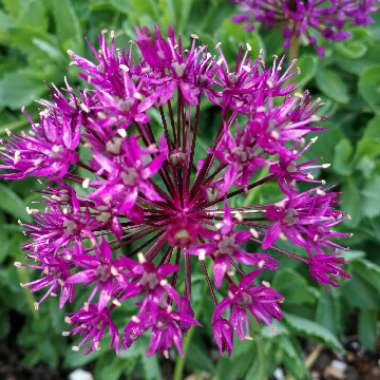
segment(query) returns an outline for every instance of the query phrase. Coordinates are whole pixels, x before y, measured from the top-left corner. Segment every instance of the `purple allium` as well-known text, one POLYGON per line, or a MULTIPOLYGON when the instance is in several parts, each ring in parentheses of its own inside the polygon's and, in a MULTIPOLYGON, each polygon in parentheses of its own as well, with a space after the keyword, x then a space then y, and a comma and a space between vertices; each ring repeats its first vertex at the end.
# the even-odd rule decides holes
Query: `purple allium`
POLYGON ((284 59, 276 60, 267 68, 262 57, 251 59, 249 46, 240 52, 236 62, 229 64, 219 45, 215 56, 194 37, 187 50, 171 28, 166 39, 157 28, 152 32, 145 28, 137 30, 137 40, 126 49, 117 49, 113 35, 108 43, 104 34, 99 37, 100 50, 93 48, 95 63, 69 52, 72 61, 80 70, 80 77, 88 83, 88 88, 75 90, 67 84, 63 91, 52 86, 52 102, 41 101, 40 122, 32 122, 31 129, 20 135, 11 135, 1 150, 3 161, 1 178, 10 179, 38 176, 42 185, 40 203, 28 210, 35 222, 24 225, 25 233, 30 239, 24 246, 29 263, 16 265, 41 271, 40 278, 22 285, 34 291, 45 291, 36 308, 49 296, 59 295, 59 307, 73 302, 80 289, 87 291, 83 305, 65 318, 71 328, 64 334, 82 336, 75 350, 85 345, 85 352, 99 349, 103 335, 110 334, 113 349, 129 348, 141 334, 150 333, 149 356, 159 351, 167 356, 173 346, 181 353, 183 336, 190 328, 201 325, 192 309, 192 273, 202 273, 215 308, 211 319, 212 329, 218 349, 231 355, 235 333, 240 340, 250 338, 249 318, 268 324, 281 317, 280 305, 285 299, 266 281, 260 281, 261 272, 279 270, 279 256, 285 255, 308 266, 312 278, 324 285, 338 286, 337 278, 350 277, 341 267, 346 262, 338 255, 343 246, 335 241, 348 236, 333 229, 343 220, 343 213, 335 208, 338 194, 323 188, 324 182, 314 178, 310 171, 326 167, 315 159, 304 159, 304 154, 317 138, 308 136, 322 130, 318 124, 320 103, 312 100, 307 92, 298 93, 291 81, 296 74, 292 64, 283 71, 284 59), (279 198, 273 203, 244 205, 245 196, 250 190, 269 183, 278 187, 279 198), (211 105, 220 125, 210 133, 215 137, 208 148, 199 144, 199 134, 211 125, 205 122, 203 108, 211 105), (280 240, 286 240, 298 247, 297 254, 282 248, 280 240), (298 182, 309 188, 300 192, 298 182))
POLYGON ((325 50, 321 43, 321 38, 330 41, 341 41, 350 38, 351 34, 346 28, 353 25, 366 25, 374 22, 370 14, 379 10, 380 3, 379 0, 230 0, 239 5, 239 15, 233 17, 234 22, 246 24, 244 28, 248 31, 255 30, 255 22, 260 22, 266 27, 272 28, 278 25, 283 28, 284 48, 290 48, 292 42, 292 38, 302 38, 310 44, 315 46, 317 52, 320 56, 324 56, 325 50))

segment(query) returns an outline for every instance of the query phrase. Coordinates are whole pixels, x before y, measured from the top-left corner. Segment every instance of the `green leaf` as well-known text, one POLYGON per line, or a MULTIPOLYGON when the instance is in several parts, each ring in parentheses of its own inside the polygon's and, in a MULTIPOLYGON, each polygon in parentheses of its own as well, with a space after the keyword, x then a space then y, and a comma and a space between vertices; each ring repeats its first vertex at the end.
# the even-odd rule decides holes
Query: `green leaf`
POLYGON ((49 56, 51 59, 56 61, 60 63, 61 62, 65 60, 66 58, 58 48, 52 44, 37 37, 32 38, 33 45, 34 45, 49 56))
POLYGON ((380 111, 380 65, 376 65, 369 68, 361 75, 359 81, 358 86, 359 92, 361 95, 375 111, 380 111))
POLYGON ((157 356, 153 356, 149 357, 145 355, 143 355, 141 359, 142 359, 142 362, 145 376, 144 377, 145 380, 158 380, 162 379, 162 376, 157 356))
POLYGON ((10 188, 0 183, 0 198, 1 200, 0 205, 0 209, 4 210, 15 217, 25 221, 30 222, 32 218, 26 212, 26 206, 24 202, 19 198, 17 194, 13 192, 10 188))
POLYGON ((293 344, 292 340, 288 337, 284 336, 280 336, 276 342, 278 346, 282 351, 285 356, 284 364, 289 371, 296 377, 296 379, 302 380, 308 377, 307 370, 304 364, 303 352, 297 344, 293 344))
POLYGON ((326 293, 322 292, 319 299, 316 312, 316 319, 317 323, 318 323, 334 333, 335 335, 339 335, 341 331, 341 306, 336 292, 326 293))
POLYGON ((367 51, 367 46, 363 43, 362 42, 349 40, 350 41, 343 41, 334 45, 335 49, 342 55, 350 59, 357 59, 363 57, 367 51))
POLYGON ((22 7, 22 9, 17 18, 17 23, 19 26, 26 27, 26 26, 38 29, 44 31, 46 31, 48 27, 48 21, 44 4, 44 2, 40 0, 28 0, 26 5, 22 7))
POLYGON ((295 77, 295 81, 302 87, 306 85, 315 75, 317 71, 318 62, 318 58, 314 55, 309 54, 305 54, 301 56, 301 57, 298 61, 297 65, 300 69, 300 74, 295 77))
MULTIPOLYGON (((222 357, 218 362, 214 377, 214 380, 234 380, 239 378, 243 378, 246 373, 252 364, 253 364, 256 342, 242 341, 236 339, 234 343, 234 350, 230 358, 222 357), (232 362, 235 365, 231 365, 232 362)), ((262 340, 260 338, 260 344, 263 344, 262 340)))
POLYGON ((298 273, 292 269, 285 268, 285 269, 276 272, 273 282, 273 287, 277 290, 284 295, 287 303, 301 304, 304 303, 312 303, 316 300, 316 295, 313 288, 309 287, 306 280, 298 273))
POLYGON ((316 81, 319 88, 324 94, 339 103, 348 103, 349 99, 349 94, 347 85, 337 73, 331 69, 322 68, 318 72, 316 77, 316 81))
POLYGON ((351 165, 353 149, 351 144, 348 139, 342 139, 335 147, 333 166, 334 171, 341 175, 347 176, 352 173, 352 163, 351 165))
POLYGON ((95 376, 97 380, 118 380, 124 369, 126 365, 126 362, 116 357, 110 358, 110 356, 102 356, 100 360, 97 361, 95 372, 95 376))
POLYGON ((265 341, 259 338, 255 340, 255 350, 256 354, 254 359, 253 364, 247 373, 245 377, 246 380, 266 380, 268 376, 268 371, 269 361, 266 360, 265 349, 265 341))
POLYGON ((27 4, 29 0, 2 0, 2 3, 5 9, 13 18, 17 18, 19 14, 27 4))
POLYGON ((77 16, 74 8, 70 0, 57 0, 53 2, 53 10, 54 16, 57 32, 58 37, 60 41, 64 51, 70 49, 74 50, 79 53, 81 52, 82 48, 82 36, 80 24, 79 20, 77 16))
POLYGON ((372 176, 374 169, 375 171, 376 165, 375 161, 366 156, 364 156, 357 162, 356 166, 356 170, 360 170, 363 175, 365 179, 369 180, 372 176))
POLYGON ((223 49, 227 55, 235 55, 236 48, 239 46, 245 46, 248 42, 252 50, 250 55, 253 57, 257 56, 259 52, 263 47, 263 43, 258 33, 254 32, 248 33, 239 25, 228 19, 223 23, 221 31, 221 38, 223 49))
POLYGON ((360 274, 362 278, 363 278, 367 281, 375 288, 376 288, 380 297, 380 266, 366 259, 361 259, 357 261, 356 261, 352 264, 356 272, 360 274))
POLYGON ((312 337, 318 340, 337 351, 343 351, 343 347, 335 335, 329 330, 317 323, 313 321, 294 315, 286 313, 283 317, 291 329, 304 336, 312 337))
POLYGON ((215 366, 210 357, 208 349, 205 348, 200 340, 196 341, 192 340, 189 349, 189 353, 186 359, 186 364, 187 368, 197 368, 197 371, 206 371, 212 374, 215 370, 215 366))
POLYGON ((362 192, 363 197, 362 202, 362 206, 364 215, 368 217, 373 218, 380 215, 380 201, 379 197, 380 187, 380 176, 376 176, 371 178, 366 184, 362 192))
POLYGON ((343 250, 342 255, 346 261, 350 263, 363 258, 365 257, 365 253, 364 251, 354 250, 350 250, 348 251, 344 251, 343 250))
POLYGON ((376 345, 377 333, 378 310, 361 310, 359 314, 358 328, 360 340, 363 345, 370 350, 374 350, 376 345))
POLYGON ((341 289, 342 293, 346 300, 351 306, 356 307, 360 309, 372 310, 377 308, 380 302, 380 297, 377 291, 371 283, 361 276, 356 272, 351 280, 345 282, 341 289))
POLYGON ((365 129, 363 134, 363 138, 367 138, 372 139, 379 143, 380 143, 380 115, 375 115, 368 123, 365 129))
POLYGON ((343 210, 347 212, 351 219, 346 219, 344 222, 347 226, 354 227, 358 226, 363 216, 362 211, 362 197, 356 183, 353 178, 349 177, 345 183, 343 184, 341 200, 342 200, 342 206, 343 210))
POLYGON ((45 85, 38 80, 23 72, 18 72, 14 73, 5 74, 0 81, 0 106, 7 107, 14 109, 18 109, 23 106, 30 104, 34 100, 43 94, 46 89, 45 85))
POLYGON ((8 39, 9 33, 10 28, 14 25, 14 22, 12 18, 1 10, 0 11, 0 42, 4 42, 8 39))

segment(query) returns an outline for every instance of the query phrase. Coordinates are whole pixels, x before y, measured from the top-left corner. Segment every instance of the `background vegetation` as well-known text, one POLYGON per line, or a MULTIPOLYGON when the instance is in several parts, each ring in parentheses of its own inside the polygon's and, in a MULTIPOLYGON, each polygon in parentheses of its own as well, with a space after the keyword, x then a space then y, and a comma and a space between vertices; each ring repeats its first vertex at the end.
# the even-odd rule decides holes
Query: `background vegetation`
MULTIPOLYGON (((289 379, 303 380, 310 377, 305 358, 317 343, 340 356, 353 336, 358 337, 361 347, 372 352, 376 350, 377 326, 380 306, 380 18, 377 14, 377 22, 370 27, 354 29, 351 41, 327 45, 327 57, 319 60, 312 48, 302 46, 298 64, 302 71, 298 79, 300 86, 308 88, 314 96, 324 98, 324 112, 329 115, 328 129, 310 151, 310 156, 318 155, 333 165, 321 175, 342 190, 342 207, 351 215, 342 228, 355 233, 348 243, 352 250, 345 253, 353 278, 338 289, 327 290, 318 286, 294 263, 287 263, 287 269, 277 272, 272 280, 275 287, 285 295, 287 301, 284 305, 285 318, 273 328, 255 328, 255 339, 251 342, 237 343, 231 360, 219 357, 207 329, 191 332, 185 342, 186 360, 174 357, 169 362, 158 357, 148 358, 143 354, 147 343, 140 340, 129 350, 117 357, 106 349, 86 357, 71 351, 72 342, 60 335, 64 329, 63 317, 53 298, 44 304, 38 313, 33 310, 34 295, 19 286, 19 282, 26 282, 32 274, 27 271, 16 271, 13 262, 23 257, 20 247, 24 239, 16 220, 29 221, 25 208, 37 196, 33 191, 33 181, 0 184, 0 359, 14 365, 15 372, 44 365, 57 370, 48 373, 67 373, 78 367, 88 367, 97 380, 180 378, 183 370, 197 378, 262 380, 270 377, 276 368, 282 367, 289 379)), ((88 56, 85 37, 93 41, 103 28, 116 30, 119 45, 125 44, 134 33, 134 26, 159 24, 163 29, 173 24, 184 36, 194 33, 211 46, 220 40, 227 56, 234 57, 240 45, 250 42, 255 55, 263 48, 268 61, 273 54, 282 54, 280 33, 276 30, 247 33, 229 20, 237 9, 225 0, 1 0, 0 10, 0 137, 5 137, 8 130, 22 130, 27 124, 19 109, 25 104, 34 118, 36 113, 35 99, 48 95, 48 83, 62 84, 65 75, 75 85, 75 69, 68 66, 67 48, 88 56)), ((202 322, 209 319, 211 306, 203 297, 202 280, 194 292, 197 314, 202 322)), ((271 197, 271 187, 263 187, 248 196, 248 201, 263 201, 271 197)), ((211 109, 208 122, 212 122, 211 109)))

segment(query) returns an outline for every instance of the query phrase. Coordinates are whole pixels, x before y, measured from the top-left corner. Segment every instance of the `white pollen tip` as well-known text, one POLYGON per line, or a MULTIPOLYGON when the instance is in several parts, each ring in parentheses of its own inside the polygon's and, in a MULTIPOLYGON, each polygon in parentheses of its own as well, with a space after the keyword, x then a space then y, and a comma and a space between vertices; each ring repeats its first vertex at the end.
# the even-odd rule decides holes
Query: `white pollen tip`
POLYGON ((144 97, 141 93, 137 92, 134 94, 134 98, 138 100, 143 100, 144 98, 144 97))
POLYGON ((323 169, 327 169, 327 168, 331 167, 331 163, 324 163, 326 164, 322 164, 321 166, 323 169))
POLYGON ((78 346, 72 346, 72 351, 77 352, 81 351, 80 350, 80 347, 78 346))
POLYGON ((121 302, 119 300, 115 299, 112 301, 112 305, 113 304, 118 307, 122 306, 121 302))
POLYGON ((118 129, 117 132, 118 133, 120 137, 125 138, 127 137, 127 133, 125 129, 118 129))
POLYGON ((247 42, 246 45, 247 51, 250 51, 248 52, 252 51, 252 49, 251 45, 247 42))
POLYGON ((138 317, 135 315, 131 317, 131 320, 136 323, 140 323, 140 321, 139 317, 138 317))
POLYGON ((265 287, 270 288, 270 283, 267 281, 262 281, 262 283, 265 287))
POLYGON ((39 303, 38 302, 34 302, 33 306, 35 311, 38 311, 39 307, 39 303))
POLYGON ((83 102, 82 104, 81 102, 80 107, 85 113, 89 113, 90 111, 90 110, 83 102))
POLYGON ((199 39, 199 36, 196 34, 191 34, 191 38, 195 39, 199 39))
POLYGON ((21 262, 17 261, 15 263, 14 261, 14 266, 17 268, 22 268, 23 264, 21 262))
POLYGON ((200 261, 205 261, 206 254, 206 250, 204 249, 199 249, 198 253, 198 257, 200 261))
POLYGON ((242 220, 244 219, 242 214, 238 211, 234 211, 233 214, 236 220, 240 222, 244 221, 242 220))
POLYGON ((64 321, 68 324, 72 324, 72 321, 70 317, 68 316, 67 315, 64 319, 64 321))
POLYGON ((62 333, 62 337, 63 336, 65 337, 70 336, 70 332, 68 331, 63 331, 62 333))
POLYGON ((143 253, 141 252, 140 251, 137 255, 139 263, 143 264, 144 263, 146 262, 146 259, 143 253))
POLYGON ((166 279, 162 279, 160 282, 160 285, 163 287, 167 285, 168 283, 166 279))
POLYGON ((69 49, 65 52, 67 52, 68 56, 72 57, 74 54, 74 52, 70 49, 69 49))
POLYGON ((264 268, 265 264, 265 261, 263 260, 261 260, 258 262, 258 266, 260 269, 264 268))
POLYGON ((259 236, 259 235, 258 231, 253 228, 249 228, 251 229, 249 230, 251 234, 254 238, 258 238, 259 236))
POLYGON ((90 180, 89 178, 85 178, 82 183, 82 187, 85 189, 88 189, 90 185, 90 180))
POLYGON ((252 337, 248 335, 244 337, 244 339, 249 341, 253 341, 253 337, 252 337))
POLYGON ((125 72, 129 72, 131 70, 124 64, 120 64, 119 67, 121 70, 125 72))
POLYGON ((319 137, 317 136, 312 138, 311 137, 311 142, 314 143, 318 140, 319 137))

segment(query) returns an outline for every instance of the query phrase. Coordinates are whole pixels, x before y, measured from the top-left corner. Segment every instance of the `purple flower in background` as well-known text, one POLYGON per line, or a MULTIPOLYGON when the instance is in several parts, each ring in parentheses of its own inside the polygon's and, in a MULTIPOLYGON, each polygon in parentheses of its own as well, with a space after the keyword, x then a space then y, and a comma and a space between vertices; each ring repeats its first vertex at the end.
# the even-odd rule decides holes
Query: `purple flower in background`
POLYGON ((42 177, 41 200, 28 209, 35 221, 24 225, 26 236, 31 239, 24 245, 28 262, 16 266, 41 271, 41 277, 22 285, 34 291, 45 290, 36 307, 50 296, 59 295, 59 307, 71 302, 82 288, 87 290, 84 304, 65 319, 72 329, 65 333, 83 337, 75 348, 85 347, 85 352, 100 349, 102 337, 109 333, 111 347, 118 351, 121 342, 124 349, 129 348, 143 333, 151 334, 147 355, 162 351, 167 357, 174 346, 181 354, 183 336, 190 328, 200 326, 193 311, 193 276, 202 273, 215 308, 211 322, 216 344, 221 352, 232 353, 235 332, 239 339, 250 339, 249 317, 266 324, 281 317, 280 305, 284 297, 267 283, 259 280, 262 271, 279 269, 279 256, 286 255, 309 267, 310 275, 320 284, 338 286, 336 278, 348 278, 338 251, 344 247, 336 241, 349 235, 335 230, 345 215, 336 209, 338 193, 323 189, 323 182, 314 178, 310 172, 326 167, 315 159, 304 159, 304 154, 315 140, 310 134, 321 131, 318 101, 313 102, 308 93, 299 94, 289 81, 296 75, 293 65, 282 71, 283 59, 275 60, 270 67, 265 66, 262 56, 252 59, 249 46, 238 54, 237 63, 229 63, 218 45, 216 55, 209 52, 207 46, 198 44, 196 35, 188 46, 170 29, 166 38, 157 27, 153 33, 146 28, 137 30, 137 41, 126 49, 116 49, 115 37, 99 36, 100 51, 92 46, 95 62, 68 52, 90 88, 74 91, 68 84, 64 93, 53 87, 52 102, 41 101, 40 122, 32 122, 31 130, 22 135, 10 136, 1 151, 3 161, 1 178, 17 179, 29 176, 42 177), (211 126, 203 122, 203 105, 211 102, 220 115, 220 123, 214 132, 215 138, 207 148, 199 144, 199 133, 211 126), (242 197, 250 191, 268 183, 282 195, 273 203, 243 205, 242 197), (281 248, 281 239, 298 246, 297 254, 281 248), (298 181, 309 187, 302 192, 298 190, 298 181))
POLYGON ((233 21, 239 23, 244 23, 247 31, 255 30, 255 22, 261 23, 266 27, 271 28, 277 26, 283 27, 284 48, 290 48, 292 43, 293 38, 304 38, 309 44, 314 45, 319 55, 323 57, 325 50, 321 43, 321 38, 330 41, 341 41, 350 38, 351 34, 346 28, 353 25, 366 25, 374 22, 370 14, 379 10, 380 3, 379 0, 230 0, 239 5, 239 15, 233 17, 233 21))

